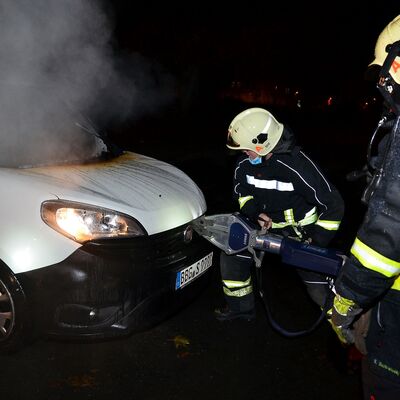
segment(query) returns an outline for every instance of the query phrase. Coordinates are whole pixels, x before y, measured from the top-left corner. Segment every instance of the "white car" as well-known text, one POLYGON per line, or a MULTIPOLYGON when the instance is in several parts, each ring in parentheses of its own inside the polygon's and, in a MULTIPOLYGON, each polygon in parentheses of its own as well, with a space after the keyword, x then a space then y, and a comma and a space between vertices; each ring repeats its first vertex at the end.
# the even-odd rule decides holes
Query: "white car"
POLYGON ((96 139, 103 147, 100 155, 88 162, 76 162, 51 165, 0 168, 0 182, 2 189, 0 215, 2 226, 0 233, 0 352, 17 348, 32 334, 58 335, 67 338, 103 338, 121 335, 144 329, 161 321, 184 305, 201 291, 208 282, 213 261, 213 253, 209 243, 194 232, 191 223, 206 212, 206 202, 200 189, 185 173, 170 164, 132 152, 118 152, 113 154, 100 139, 96 139))

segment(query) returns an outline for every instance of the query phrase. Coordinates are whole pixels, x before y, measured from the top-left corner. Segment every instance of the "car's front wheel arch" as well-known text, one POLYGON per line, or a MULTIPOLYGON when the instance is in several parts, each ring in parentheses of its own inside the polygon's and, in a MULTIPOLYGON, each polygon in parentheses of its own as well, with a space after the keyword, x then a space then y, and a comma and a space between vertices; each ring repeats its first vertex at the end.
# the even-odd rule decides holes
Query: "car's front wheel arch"
POLYGON ((14 351, 19 349, 24 342, 29 336, 31 329, 31 320, 28 315, 26 297, 23 289, 15 274, 12 272, 4 262, 0 260, 0 353, 5 353, 14 351))

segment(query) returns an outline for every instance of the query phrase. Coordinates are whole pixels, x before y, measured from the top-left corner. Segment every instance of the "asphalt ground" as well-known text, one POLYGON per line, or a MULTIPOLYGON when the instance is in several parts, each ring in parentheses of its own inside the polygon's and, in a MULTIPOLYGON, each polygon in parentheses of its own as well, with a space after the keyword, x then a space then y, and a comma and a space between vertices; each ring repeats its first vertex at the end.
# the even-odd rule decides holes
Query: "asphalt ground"
MULTIPOLYGON (((348 365, 346 351, 340 344, 325 320, 314 332, 300 338, 287 338, 276 332, 267 320, 261 298, 257 299, 257 317, 254 322, 236 321, 222 323, 214 319, 213 309, 223 303, 218 264, 214 266, 209 285, 198 298, 177 314, 155 327, 118 340, 90 343, 81 343, 40 339, 13 355, 1 355, 0 399, 20 400, 109 399, 192 399, 243 399, 354 400, 361 399, 360 376, 357 363, 348 365)), ((172 137, 171 131, 157 131, 168 135, 150 135, 136 136, 134 140, 119 135, 120 142, 129 142, 132 150, 158 157, 179 166, 197 182, 204 192, 208 205, 208 213, 231 212, 234 207, 230 199, 232 158, 226 153, 224 145, 225 131, 219 136, 230 113, 215 121, 214 128, 208 131, 202 126, 190 131, 190 136, 172 137)), ((358 166, 365 148, 364 143, 358 144, 351 133, 354 126, 347 125, 342 135, 337 135, 330 149, 326 147, 330 132, 337 128, 328 122, 318 129, 326 136, 315 144, 316 135, 305 140, 311 152, 319 161, 342 192, 347 206, 346 215, 336 244, 338 248, 348 249, 364 210, 359 201, 362 185, 344 181, 345 173, 358 166)), ((310 327, 319 315, 319 311, 308 298, 293 268, 281 264, 275 256, 267 255, 262 266, 263 276, 262 289, 276 321, 287 330, 302 330, 310 327)), ((155 127, 150 123, 149 131, 155 127)))
MULTIPOLYGON (((152 329, 117 340, 94 343, 73 343, 62 341, 39 340, 14 355, 1 356, 1 398, 26 400, 45 399, 149 399, 250 399, 349 399, 353 400, 360 399, 359 372, 347 366, 344 350, 338 343, 326 321, 312 333, 301 338, 285 338, 272 329, 265 316, 261 301, 257 301, 257 319, 253 322, 242 321, 220 322, 213 317, 213 308, 223 302, 218 270, 215 268, 213 278, 208 287, 196 300, 178 314, 152 329)), ((265 289, 275 319, 284 329, 297 330, 307 328, 320 314, 309 301, 294 271, 272 263, 266 268, 265 289)))

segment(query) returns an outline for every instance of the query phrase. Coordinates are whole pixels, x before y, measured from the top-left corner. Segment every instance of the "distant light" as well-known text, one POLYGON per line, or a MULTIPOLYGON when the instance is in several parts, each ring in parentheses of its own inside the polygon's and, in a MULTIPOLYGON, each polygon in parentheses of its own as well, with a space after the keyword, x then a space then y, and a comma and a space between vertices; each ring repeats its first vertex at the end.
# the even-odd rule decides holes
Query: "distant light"
POLYGON ((368 108, 370 105, 368 101, 366 101, 362 104, 361 108, 364 110, 368 109, 368 108))
POLYGON ((329 97, 327 101, 327 105, 330 106, 333 104, 333 97, 329 97))

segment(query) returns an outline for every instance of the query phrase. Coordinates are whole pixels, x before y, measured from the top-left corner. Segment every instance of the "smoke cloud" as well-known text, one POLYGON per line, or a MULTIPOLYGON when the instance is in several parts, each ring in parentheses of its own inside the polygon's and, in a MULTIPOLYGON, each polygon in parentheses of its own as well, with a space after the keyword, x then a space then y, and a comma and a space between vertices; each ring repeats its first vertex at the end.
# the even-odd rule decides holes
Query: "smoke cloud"
POLYGON ((155 112, 173 99, 174 80, 158 67, 139 55, 130 55, 128 60, 116 55, 112 45, 112 21, 101 7, 100 0, 1 0, 0 8, 0 166, 24 166, 95 157, 102 149, 91 129, 82 129, 78 126, 87 126, 86 119, 101 116, 103 122, 107 119, 119 119, 139 117, 145 113, 155 112))

